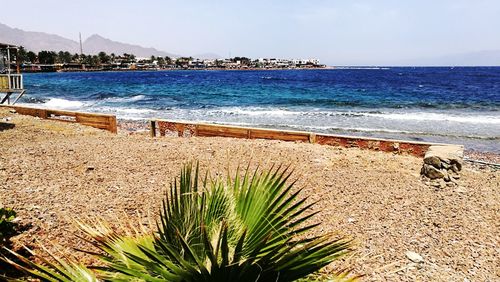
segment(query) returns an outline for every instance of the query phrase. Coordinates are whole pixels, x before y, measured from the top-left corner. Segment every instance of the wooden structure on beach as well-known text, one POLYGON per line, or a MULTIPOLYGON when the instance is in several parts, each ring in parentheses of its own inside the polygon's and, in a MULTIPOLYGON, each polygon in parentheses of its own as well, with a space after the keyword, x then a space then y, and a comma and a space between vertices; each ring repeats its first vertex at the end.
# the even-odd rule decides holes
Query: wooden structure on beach
POLYGON ((0 104, 14 104, 22 97, 25 92, 23 81, 23 77, 20 73, 19 60, 17 60, 17 56, 19 47, 14 45, 0 43, 0 104), (16 96, 11 103, 11 96, 15 93, 17 93, 17 98, 16 96), (13 64, 17 68, 14 72, 12 68, 13 64))
POLYGON ((68 111, 57 110, 38 108, 26 107, 7 105, 0 105, 0 107, 4 107, 9 108, 14 110, 18 113, 24 115, 28 115, 38 117, 44 119, 66 122, 77 123, 109 131, 113 133, 117 133, 117 125, 116 116, 112 115, 105 114, 91 113, 68 111))
POLYGON ((346 147, 357 147, 363 149, 368 149, 388 152, 412 154, 419 157, 423 157, 430 146, 439 144, 431 143, 381 139, 352 136, 347 136, 315 133, 311 132, 293 131, 258 128, 242 127, 214 124, 195 123, 155 119, 150 121, 150 134, 152 137, 170 134, 181 137, 199 136, 204 137, 225 137, 255 139, 266 139, 288 141, 311 143, 326 145, 346 147))

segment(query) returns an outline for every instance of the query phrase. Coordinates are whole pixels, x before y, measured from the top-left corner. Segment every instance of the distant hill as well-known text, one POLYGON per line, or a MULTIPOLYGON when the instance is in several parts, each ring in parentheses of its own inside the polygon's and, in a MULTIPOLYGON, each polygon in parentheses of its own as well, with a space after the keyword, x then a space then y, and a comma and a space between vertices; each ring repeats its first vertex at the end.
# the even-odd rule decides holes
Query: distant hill
POLYGON ((101 51, 103 51, 109 54, 111 53, 120 54, 126 53, 133 54, 138 57, 150 57, 151 55, 164 57, 167 56, 174 57, 178 57, 178 55, 173 54, 162 51, 152 48, 147 48, 135 45, 113 41, 96 34, 95 34, 87 38, 83 43, 84 53, 95 54, 101 51))
POLYGON ((60 51, 68 51, 72 53, 79 52, 79 46, 78 42, 57 35, 40 32, 26 31, 8 26, 0 23, 0 42, 23 46, 28 50, 35 52, 43 50, 60 51))
MULTIPOLYGON (((73 40, 62 37, 57 35, 40 32, 25 31, 20 29, 10 27, 0 23, 0 42, 23 46, 29 51, 38 52, 42 50, 55 51, 68 51, 72 53, 79 53, 80 48, 78 42, 73 40)), ((101 51, 108 53, 114 53, 118 55, 125 53, 133 54, 138 57, 163 56, 178 57, 180 56, 151 48, 147 48, 139 46, 110 40, 96 34, 87 38, 83 43, 83 52, 86 54, 96 54, 101 51)))

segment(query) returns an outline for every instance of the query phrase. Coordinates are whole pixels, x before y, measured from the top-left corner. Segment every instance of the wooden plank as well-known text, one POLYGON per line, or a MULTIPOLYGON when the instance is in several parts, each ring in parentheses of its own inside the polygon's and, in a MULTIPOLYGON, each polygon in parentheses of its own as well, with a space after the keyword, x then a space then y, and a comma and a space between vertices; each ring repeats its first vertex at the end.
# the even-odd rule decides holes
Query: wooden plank
POLYGON ((96 123, 109 124, 109 120, 107 116, 103 117, 95 116, 88 116, 84 115, 76 114, 76 121, 80 123, 96 123))
POLYGON ((207 136, 205 137, 212 136, 231 137, 236 138, 246 138, 248 133, 248 129, 244 128, 228 127, 213 125, 199 124, 197 127, 197 136, 207 136))
POLYGON ((25 115, 29 115, 51 120, 67 122, 76 122, 85 125, 101 129, 107 130, 113 133, 117 133, 117 123, 115 115, 80 112, 58 110, 37 108, 18 106, 4 105, 0 105, 0 106, 14 109, 17 113, 25 115), (68 117, 71 119, 66 119, 63 117, 68 117))
POLYGON ((18 114, 19 113, 25 115, 29 115, 46 119, 48 117, 47 112, 45 109, 41 109, 24 107, 14 107, 14 108, 18 114))
POLYGON ((279 130, 221 125, 211 124, 204 124, 163 120, 153 120, 156 122, 151 121, 152 127, 157 121, 161 128, 170 132, 177 132, 178 136, 182 136, 187 127, 192 129, 192 136, 221 137, 268 139, 288 141, 297 141, 315 143, 325 145, 348 147, 357 147, 363 149, 375 150, 387 152, 406 153, 422 157, 431 145, 451 145, 449 144, 429 143, 425 142, 397 140, 391 140, 353 136, 334 135, 326 134, 320 134, 308 132, 279 130))
POLYGON ((265 129, 259 129, 252 128, 250 131, 250 138, 255 139, 267 139, 287 141, 296 141, 309 142, 310 137, 310 133, 302 132, 297 132, 277 130, 265 129))
POLYGON ((84 125, 100 129, 103 129, 108 130, 109 126, 108 124, 100 124, 86 123, 82 123, 80 124, 84 125))
POLYGON ((76 117, 76 113, 74 112, 67 111, 51 110, 47 110, 47 114, 48 116, 52 115, 59 116, 65 116, 76 117))
POLYGON ((117 123, 116 116, 108 116, 109 124, 107 130, 111 132, 116 134, 117 132, 117 123))

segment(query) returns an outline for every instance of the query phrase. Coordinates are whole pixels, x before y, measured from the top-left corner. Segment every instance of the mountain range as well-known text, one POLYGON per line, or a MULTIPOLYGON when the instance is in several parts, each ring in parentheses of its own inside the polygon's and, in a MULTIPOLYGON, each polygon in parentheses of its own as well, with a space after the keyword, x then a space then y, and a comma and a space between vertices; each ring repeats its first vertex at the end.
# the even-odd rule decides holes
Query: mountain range
MULTIPOLYGON (((25 31, 17 28, 13 28, 1 23, 0 24, 0 42, 26 47, 25 48, 30 51, 37 52, 44 50, 51 51, 67 51, 71 53, 80 53, 80 47, 78 42, 58 35, 43 32, 25 31)), ((88 54, 96 54, 101 51, 111 54, 111 53, 120 54, 126 53, 133 54, 138 57, 162 56, 177 57, 181 56, 152 48, 148 48, 137 45, 119 42, 107 39, 95 33, 82 42, 83 49, 83 53, 88 54)), ((215 54, 208 53, 193 56, 193 57, 203 59, 216 59, 221 58, 215 54)))

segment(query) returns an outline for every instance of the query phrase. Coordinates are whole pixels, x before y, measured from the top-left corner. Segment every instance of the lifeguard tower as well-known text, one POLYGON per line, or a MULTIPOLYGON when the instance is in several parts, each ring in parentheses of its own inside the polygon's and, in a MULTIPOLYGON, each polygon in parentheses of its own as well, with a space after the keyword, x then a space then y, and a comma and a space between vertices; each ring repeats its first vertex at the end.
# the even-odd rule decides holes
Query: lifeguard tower
POLYGON ((13 105, 22 97, 25 92, 23 82, 23 77, 20 73, 19 60, 17 60, 19 47, 14 45, 0 43, 0 104, 9 104, 13 105), (16 94, 18 95, 15 98, 11 95, 16 94))

